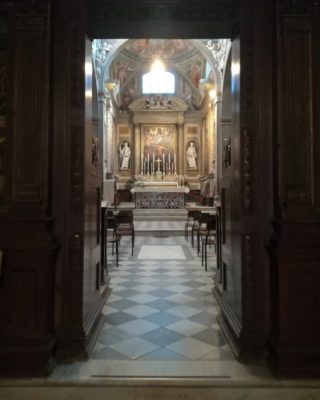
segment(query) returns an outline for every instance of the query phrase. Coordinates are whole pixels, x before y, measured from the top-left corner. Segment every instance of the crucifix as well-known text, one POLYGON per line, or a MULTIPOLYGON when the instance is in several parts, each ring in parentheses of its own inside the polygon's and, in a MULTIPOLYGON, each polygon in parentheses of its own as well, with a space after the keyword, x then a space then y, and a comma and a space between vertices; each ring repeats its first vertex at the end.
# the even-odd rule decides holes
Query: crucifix
POLYGON ((160 171, 160 165, 161 161, 159 157, 158 158, 156 161, 158 165, 157 166, 157 171, 160 171))

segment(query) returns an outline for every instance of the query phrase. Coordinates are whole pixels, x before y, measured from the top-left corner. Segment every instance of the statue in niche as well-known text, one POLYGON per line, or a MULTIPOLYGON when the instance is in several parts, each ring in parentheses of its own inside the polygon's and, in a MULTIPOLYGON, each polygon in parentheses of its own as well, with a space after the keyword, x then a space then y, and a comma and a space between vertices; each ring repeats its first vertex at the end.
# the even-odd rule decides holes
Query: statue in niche
POLYGON ((124 141, 122 145, 121 143, 120 150, 120 169, 122 170, 129 169, 129 165, 131 154, 131 152, 130 147, 128 141, 124 141))
POLYGON ((194 141, 190 141, 188 146, 186 154, 187 158, 188 167, 191 168, 197 168, 197 153, 194 141))

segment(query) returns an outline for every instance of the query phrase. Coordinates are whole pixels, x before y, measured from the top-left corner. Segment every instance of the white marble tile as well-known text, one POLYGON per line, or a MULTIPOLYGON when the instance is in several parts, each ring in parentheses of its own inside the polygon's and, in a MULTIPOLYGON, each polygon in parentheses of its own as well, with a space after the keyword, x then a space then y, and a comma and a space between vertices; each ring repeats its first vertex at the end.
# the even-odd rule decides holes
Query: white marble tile
POLYGON ((181 305, 174 307, 167 310, 167 312, 172 314, 183 318, 187 318, 191 316, 199 313, 199 309, 198 309, 184 305, 181 305))
POLYGON ((146 340, 139 338, 135 337, 133 338, 119 342, 111 346, 110 347, 122 354, 123 354, 132 359, 135 359, 159 348, 160 347, 146 340))
POLYGON ((195 298, 184 294, 183 293, 179 293, 174 295, 166 297, 167 300, 175 302, 179 304, 185 304, 187 303, 195 300, 195 298))
POLYGON ((157 286, 149 285, 146 284, 142 285, 132 286, 131 289, 136 290, 140 292, 149 292, 157 289, 157 286))
POLYGON ((110 306, 106 305, 105 305, 102 310, 102 313, 105 315, 109 315, 113 313, 118 312, 118 309, 116 309, 110 306))
POLYGON ((159 311, 160 310, 144 305, 139 305, 137 306, 136 306, 126 309, 125 312, 130 314, 138 318, 142 318, 155 313, 159 311))
POLYGON ((142 319, 135 319, 135 320, 125 323, 121 324, 117 326, 118 328, 127 332, 134 335, 142 335, 153 330, 158 329, 159 325, 154 324, 142 319))
POLYGON ((171 350, 183 355, 190 359, 195 360, 208 353, 214 350, 215 348, 214 346, 204 343, 192 338, 185 338, 178 341, 165 347, 171 350))
POLYGON ((175 286, 170 286, 170 290, 171 290, 178 293, 182 293, 190 290, 190 287, 189 287, 182 285, 173 285, 175 286))
POLYGON ((171 324, 166 326, 166 328, 187 336, 190 336, 200 332, 208 328, 204 325, 185 319, 183 319, 171 324))
POLYGON ((142 245, 137 258, 140 260, 147 259, 160 259, 164 260, 181 259, 185 259, 185 255, 180 245, 163 246, 151 245, 142 245))
POLYGON ((158 299, 157 297, 150 295, 146 293, 141 294, 137 295, 128 298, 128 299, 140 304, 145 304, 158 299))

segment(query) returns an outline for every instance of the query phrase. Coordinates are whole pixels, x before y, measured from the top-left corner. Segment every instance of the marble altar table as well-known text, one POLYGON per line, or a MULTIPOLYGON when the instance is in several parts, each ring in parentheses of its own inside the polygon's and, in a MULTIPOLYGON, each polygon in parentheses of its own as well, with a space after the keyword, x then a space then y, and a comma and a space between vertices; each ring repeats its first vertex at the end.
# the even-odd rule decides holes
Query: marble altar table
POLYGON ((185 207, 185 193, 189 193, 189 188, 183 186, 179 186, 172 184, 169 182, 157 182, 153 185, 149 181, 147 185, 136 186, 130 190, 135 195, 135 204, 136 208, 141 209, 180 209, 185 207))

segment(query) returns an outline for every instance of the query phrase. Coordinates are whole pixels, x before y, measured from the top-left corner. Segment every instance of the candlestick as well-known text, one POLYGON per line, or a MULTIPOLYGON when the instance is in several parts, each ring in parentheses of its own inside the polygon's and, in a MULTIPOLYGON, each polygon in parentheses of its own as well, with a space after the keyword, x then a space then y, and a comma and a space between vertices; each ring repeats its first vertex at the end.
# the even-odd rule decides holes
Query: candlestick
POLYGON ((165 173, 165 155, 163 152, 163 173, 165 173))

